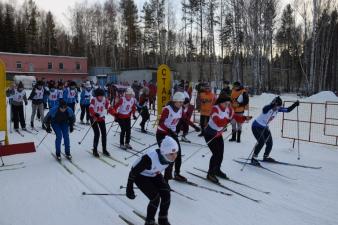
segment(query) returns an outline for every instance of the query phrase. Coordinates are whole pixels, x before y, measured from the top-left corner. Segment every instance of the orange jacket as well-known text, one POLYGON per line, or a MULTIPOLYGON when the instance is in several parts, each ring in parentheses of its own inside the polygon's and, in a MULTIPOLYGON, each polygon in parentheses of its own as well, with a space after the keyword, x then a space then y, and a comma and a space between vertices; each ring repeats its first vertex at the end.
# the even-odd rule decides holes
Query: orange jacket
POLYGON ((248 96, 247 92, 245 88, 241 88, 240 90, 232 89, 231 95, 232 105, 233 108, 236 113, 240 113, 244 112, 247 108, 248 104, 248 96), (243 95, 243 102, 241 103, 240 104, 237 100, 240 95, 243 95))
POLYGON ((201 115, 206 116, 210 116, 212 109, 213 104, 214 106, 215 100, 215 96, 211 91, 209 92, 202 92, 200 95, 200 102, 201 104, 200 109, 201 115))

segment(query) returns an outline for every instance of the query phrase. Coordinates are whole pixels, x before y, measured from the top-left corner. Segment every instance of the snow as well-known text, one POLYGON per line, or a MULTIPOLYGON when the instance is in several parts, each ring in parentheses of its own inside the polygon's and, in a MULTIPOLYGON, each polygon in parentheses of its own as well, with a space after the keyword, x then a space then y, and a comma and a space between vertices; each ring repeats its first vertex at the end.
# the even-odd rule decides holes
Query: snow
MULTIPOLYGON (((255 143, 250 124, 243 124, 242 144, 232 143, 225 140, 224 155, 222 168, 231 178, 272 193, 268 195, 225 181, 220 181, 225 185, 253 198, 261 200, 261 203, 255 203, 237 195, 225 196, 205 190, 196 188, 173 181, 169 182, 172 188, 197 200, 191 201, 172 192, 171 205, 168 217, 173 225, 222 225, 226 224, 237 225, 333 225, 338 224, 338 179, 336 175, 338 168, 338 156, 337 147, 300 142, 301 160, 297 160, 297 148, 292 150, 292 141, 280 138, 281 114, 271 124, 274 145, 271 156, 282 161, 324 167, 318 170, 276 165, 266 165, 267 167, 296 179, 289 180, 248 165, 241 171, 242 165, 236 163, 232 160, 249 155, 255 143)), ((89 132, 87 137, 80 146, 79 142, 89 127, 77 125, 76 129, 71 135, 71 149, 73 160, 86 172, 81 172, 64 160, 65 164, 72 170, 74 175, 70 174, 57 163, 50 153, 54 151, 55 135, 48 135, 36 153, 3 157, 5 163, 25 162, 25 168, 16 170, 0 171, 0 225, 34 225, 38 224, 51 225, 97 225, 119 225, 125 224, 117 215, 122 215, 139 225, 145 223, 131 211, 137 210, 145 214, 148 199, 135 188, 136 200, 130 200, 123 196, 82 196, 81 192, 114 193, 124 193, 125 189, 120 189, 120 185, 126 185, 130 166, 137 157, 133 157, 127 161, 129 167, 110 161, 117 166, 113 168, 92 157, 87 151, 91 151, 93 132, 89 132)), ((192 181, 221 191, 230 192, 198 178, 189 175, 186 170, 205 176, 201 172, 194 170, 193 167, 208 169, 210 150, 197 145, 181 143, 183 156, 182 174, 192 181)), ((264 105, 270 103, 274 95, 265 93, 251 98, 250 115, 257 116, 264 105)), ((123 160, 131 154, 112 146, 119 142, 119 135, 114 135, 116 129, 114 126, 109 133, 107 146, 114 157, 123 160)), ((41 130, 37 135, 26 133, 24 139, 15 133, 10 134, 10 142, 15 143, 33 140, 37 145, 46 134, 41 130)), ((134 130, 131 135, 147 145, 155 143, 155 137, 142 134, 134 130)), ((204 140, 193 133, 186 136, 195 143, 205 144, 204 140)), ((281 96, 283 100, 297 100, 296 95, 281 96)), ((147 146, 131 142, 135 149, 140 150, 147 146)), ((27 106, 27 125, 30 115, 30 105, 27 106)), ((153 124, 149 122, 148 129, 154 131, 153 124)), ((36 120, 34 125, 41 127, 40 123, 36 120)), ((222 136, 227 137, 231 129, 222 136)))
POLYGON ((329 91, 323 91, 321 92, 320 92, 304 99, 302 99, 302 101, 313 102, 326 103, 324 102, 329 101, 338 102, 338 98, 333 92, 329 91))

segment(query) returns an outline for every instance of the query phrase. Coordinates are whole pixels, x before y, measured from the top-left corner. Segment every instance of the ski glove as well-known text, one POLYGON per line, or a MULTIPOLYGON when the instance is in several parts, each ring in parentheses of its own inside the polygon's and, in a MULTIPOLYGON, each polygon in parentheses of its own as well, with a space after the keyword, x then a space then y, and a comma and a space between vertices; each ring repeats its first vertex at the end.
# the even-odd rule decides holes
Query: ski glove
POLYGON ((100 114, 99 113, 95 113, 95 117, 98 118, 100 118, 100 114))
POLYGON ((74 130, 74 125, 72 124, 69 125, 70 132, 71 134, 74 130))
POLYGON ((200 132, 201 130, 201 128, 197 126, 194 127, 194 128, 196 132, 200 132))
POLYGON ((128 183, 126 190, 126 196, 130 199, 134 199, 136 198, 133 188, 133 183, 129 182, 128 183))
POLYGON ((51 127, 48 125, 46 128, 46 132, 49 133, 53 132, 52 131, 51 127))

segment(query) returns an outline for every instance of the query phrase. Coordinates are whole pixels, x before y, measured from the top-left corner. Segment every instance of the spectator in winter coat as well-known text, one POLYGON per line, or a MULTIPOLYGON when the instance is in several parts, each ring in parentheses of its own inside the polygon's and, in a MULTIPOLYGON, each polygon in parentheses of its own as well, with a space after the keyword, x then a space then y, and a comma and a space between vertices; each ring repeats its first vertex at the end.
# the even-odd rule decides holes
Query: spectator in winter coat
POLYGON ((216 99, 214 93, 211 92, 211 89, 208 83, 205 83, 202 88, 203 88, 204 91, 200 93, 200 115, 201 113, 200 120, 201 134, 199 134, 199 136, 203 136, 203 131, 206 126, 207 126, 210 116, 212 108, 213 105, 216 99))
POLYGON ((92 94, 92 88, 90 83, 88 82, 87 81, 83 88, 80 95, 80 104, 81 112, 80 119, 81 123, 84 123, 83 120, 86 113, 86 123, 89 124, 90 115, 89 112, 89 107, 92 94))
POLYGON ((11 98, 10 99, 10 100, 12 116, 14 124, 14 128, 17 132, 19 128, 19 123, 20 121, 21 128, 26 131, 26 126, 24 112, 24 108, 23 104, 27 105, 28 103, 26 95, 26 92, 24 91, 24 87, 21 81, 15 89, 14 87, 6 91, 7 97, 11 98))

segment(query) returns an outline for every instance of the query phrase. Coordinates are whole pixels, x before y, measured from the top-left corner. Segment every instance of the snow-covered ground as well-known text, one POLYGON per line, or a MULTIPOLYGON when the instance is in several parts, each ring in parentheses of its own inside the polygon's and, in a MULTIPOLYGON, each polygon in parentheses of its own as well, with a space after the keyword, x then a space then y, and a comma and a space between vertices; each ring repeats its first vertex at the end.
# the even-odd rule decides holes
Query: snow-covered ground
MULTIPOLYGON (((280 138, 281 115, 271 123, 271 130, 273 131, 274 145, 271 156, 282 161, 324 167, 318 170, 278 165, 265 165, 269 168, 296 179, 290 180, 248 165, 243 171, 239 170, 243 167, 232 160, 241 157, 247 157, 256 143, 251 131, 250 124, 244 124, 242 144, 225 142, 225 150, 222 168, 231 178, 272 193, 268 195, 225 181, 220 181, 225 185, 253 198, 261 200, 259 204, 236 195, 226 196, 173 181, 169 182, 172 188, 197 200, 192 201, 173 193, 169 215, 172 225, 225 225, 334 225, 338 224, 338 155, 337 147, 300 142, 301 160, 297 160, 297 149, 292 149, 292 141, 280 138)), ((137 199, 130 200, 123 196, 83 196, 81 192, 114 193, 125 193, 119 187, 126 184, 130 165, 137 157, 128 159, 129 167, 110 161, 117 166, 114 168, 92 157, 87 151, 91 150, 94 132, 90 131, 82 145, 78 144, 88 127, 78 125, 77 130, 71 134, 71 150, 74 162, 84 170, 82 172, 64 160, 65 164, 71 169, 73 175, 67 172, 51 155, 54 150, 54 135, 48 135, 36 153, 4 157, 5 163, 24 162, 25 168, 16 170, 0 171, 0 225, 109 225, 125 224, 118 216, 122 215, 137 224, 144 222, 131 211, 136 210, 145 213, 148 199, 136 189, 137 199)), ((198 145, 182 143, 183 158, 182 173, 192 181, 222 191, 229 192, 203 180, 189 175, 186 171, 191 171, 203 175, 192 167, 207 168, 210 156, 208 148, 201 149, 198 145)), ((257 116, 262 107, 273 99, 274 95, 264 94, 251 98, 250 115, 257 116)), ((111 145, 119 142, 114 127, 108 135, 108 148, 113 156, 122 160, 131 155, 111 145)), ((24 133, 24 138, 15 133, 10 134, 10 143, 34 141, 37 145, 46 133, 42 130, 36 135, 24 133)), ((153 136, 132 131, 132 136, 139 139, 146 145, 157 142, 153 136)), ((205 144, 204 140, 192 132, 187 138, 196 143, 205 144)), ((312 96, 311 102, 317 100, 321 102, 327 98, 323 96, 312 96)), ((146 147, 132 141, 133 148, 140 150, 146 147)), ((293 95, 285 95, 282 100, 294 100, 298 97, 293 95)), ((30 104, 27 108, 27 127, 29 123, 30 104)), ((155 130, 150 123, 147 129, 155 130)), ((36 126, 42 127, 39 122, 35 121, 36 126)), ((222 136, 226 137, 231 129, 222 136)), ((331 96, 330 101, 336 100, 331 96)))

